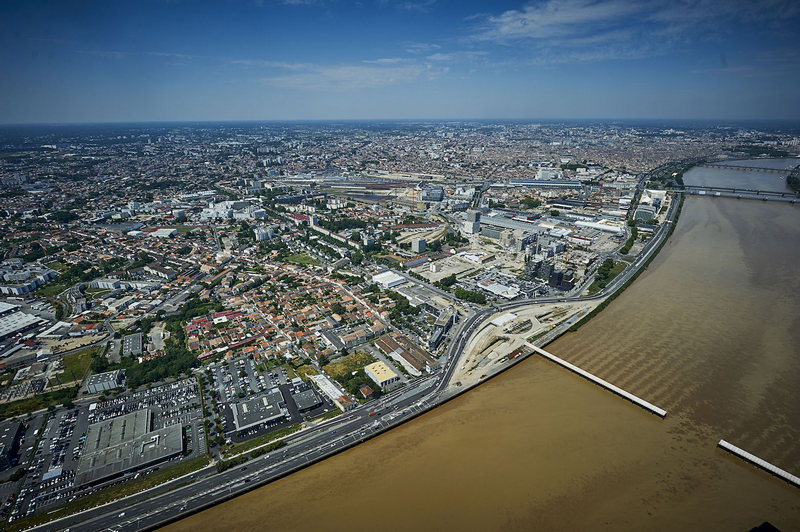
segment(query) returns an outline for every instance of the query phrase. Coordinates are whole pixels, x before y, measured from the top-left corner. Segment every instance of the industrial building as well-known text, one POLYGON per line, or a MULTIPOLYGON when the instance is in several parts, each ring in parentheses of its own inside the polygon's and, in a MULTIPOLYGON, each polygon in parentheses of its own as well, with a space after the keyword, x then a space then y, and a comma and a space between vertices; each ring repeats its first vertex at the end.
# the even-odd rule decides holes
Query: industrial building
POLYGON ((142 354, 143 351, 142 346, 142 332, 126 335, 123 339, 122 352, 122 356, 130 356, 135 355, 142 354))
POLYGON ((624 234, 625 230, 622 224, 603 220, 596 222, 576 221, 575 225, 579 227, 583 227, 591 229, 596 229, 607 232, 620 235, 624 234))
MULTIPOLYGON (((47 323, 46 321, 36 316, 20 311, 12 311, 0 317, 0 341, 7 339, 19 333, 33 329, 47 323)), ((4 309, 12 306, 18 308, 16 305, 9 305, 4 303, 0 303, 4 309)))
POLYGON ((650 220, 655 219, 657 211, 657 207, 650 205, 640 204, 637 208, 634 214, 634 220, 637 221, 646 222, 650 220))
POLYGON ((404 366, 408 372, 418 377, 423 371, 432 372, 436 370, 440 367, 440 363, 429 356, 426 352, 405 336, 399 333, 391 333, 382 336, 375 341, 376 346, 389 356, 404 366))
POLYGON ((515 179, 513 178, 509 180, 507 185, 501 182, 491 184, 492 188, 518 187, 546 189, 557 189, 566 190, 568 189, 581 190, 582 186, 581 182, 577 180, 542 179, 529 180, 531 179, 515 179))
POLYGON ((438 186, 424 188, 421 195, 422 202, 441 202, 444 197, 444 192, 442 187, 438 186))
POLYGON ((124 386, 125 382, 125 369, 90 375, 87 381, 87 393, 94 394, 100 393, 124 386))
POLYGON ((286 418, 287 413, 283 408, 285 401, 282 393, 279 388, 275 388, 266 393, 257 395, 231 405, 236 430, 241 431, 258 425, 264 423, 268 423, 286 418))
POLYGON ((155 430, 151 430, 152 416, 150 409, 143 409, 89 425, 86 437, 84 450, 75 475, 75 485, 79 486, 101 482, 171 458, 183 452, 183 426, 179 423, 155 430))
POLYGON ((384 390, 391 388, 396 383, 400 381, 399 376, 384 363, 381 360, 364 367, 365 374, 369 377, 384 390))
POLYGON ((151 232, 149 236, 160 238, 171 238, 177 236, 177 230, 173 228, 160 228, 151 232))
POLYGON ((406 282, 406 278, 391 271, 386 271, 372 276, 372 282, 378 283, 382 288, 387 289, 401 284, 406 282))
POLYGON ((454 306, 450 305, 445 310, 440 313, 435 322, 433 328, 429 341, 429 349, 434 350, 438 348, 448 331, 456 321, 458 314, 454 306))
POLYGON ((321 405, 322 401, 313 389, 310 388, 292 395, 292 397, 300 412, 305 412, 313 409, 321 405))
POLYGON ((358 404, 341 391, 339 389, 331 380, 324 375, 310 375, 309 377, 329 399, 331 399, 341 411, 347 411, 357 407, 358 404))
POLYGON ((0 426, 0 471, 7 469, 12 466, 12 460, 17 451, 19 440, 19 436, 22 429, 22 423, 15 420, 13 421, 3 422, 0 426))

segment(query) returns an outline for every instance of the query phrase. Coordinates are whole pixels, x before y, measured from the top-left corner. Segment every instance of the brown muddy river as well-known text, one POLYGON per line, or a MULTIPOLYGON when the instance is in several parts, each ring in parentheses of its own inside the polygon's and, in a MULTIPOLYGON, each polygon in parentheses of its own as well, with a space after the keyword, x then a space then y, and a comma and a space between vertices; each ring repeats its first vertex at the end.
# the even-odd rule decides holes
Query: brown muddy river
POLYGON ((800 470, 800 207, 723 199, 687 198, 676 232, 646 273, 589 324, 549 345, 548 350, 669 411, 663 420, 537 356, 465 395, 401 427, 324 462, 169 526, 168 530, 419 530, 747 530, 767 520, 782 530, 800 530, 800 490, 716 448, 718 439, 725 439, 797 475, 800 470))

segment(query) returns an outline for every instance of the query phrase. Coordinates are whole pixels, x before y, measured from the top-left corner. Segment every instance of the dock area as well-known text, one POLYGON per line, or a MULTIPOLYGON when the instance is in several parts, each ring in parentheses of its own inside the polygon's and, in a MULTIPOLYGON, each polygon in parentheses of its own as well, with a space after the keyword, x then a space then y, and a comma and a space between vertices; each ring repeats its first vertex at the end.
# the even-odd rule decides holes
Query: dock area
POLYGON ((757 466, 778 477, 800 487, 800 478, 742 449, 721 439, 718 444, 719 447, 757 466))
POLYGON ((614 385, 562 359, 526 341, 528 346, 544 357, 589 380, 630 401, 644 409, 662 418, 667 415, 667 411, 656 406, 614 385))

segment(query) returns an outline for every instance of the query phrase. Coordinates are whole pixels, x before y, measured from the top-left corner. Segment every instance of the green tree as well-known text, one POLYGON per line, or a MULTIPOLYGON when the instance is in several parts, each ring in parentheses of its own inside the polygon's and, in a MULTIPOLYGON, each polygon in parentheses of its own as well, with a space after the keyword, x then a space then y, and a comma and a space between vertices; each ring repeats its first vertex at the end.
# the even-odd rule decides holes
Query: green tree
POLYGON ((528 197, 522 199, 521 202, 527 209, 533 209, 538 207, 541 206, 542 202, 540 200, 528 197))
POLYGON ((477 292, 457 287, 454 292, 454 294, 457 298, 471 302, 479 304, 485 304, 487 300, 484 294, 477 292))
POLYGON ((456 273, 450 275, 443 278, 434 284, 442 288, 447 289, 453 285, 457 282, 456 273))

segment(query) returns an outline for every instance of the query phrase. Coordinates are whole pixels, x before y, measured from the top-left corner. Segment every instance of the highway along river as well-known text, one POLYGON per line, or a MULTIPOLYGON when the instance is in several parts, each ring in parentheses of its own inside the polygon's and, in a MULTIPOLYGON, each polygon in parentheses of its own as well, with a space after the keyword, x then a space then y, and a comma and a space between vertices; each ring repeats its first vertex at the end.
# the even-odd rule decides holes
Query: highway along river
MULTIPOLYGON (((539 357, 533 357, 465 395, 401 427, 324 462, 167 527, 171 530, 354 530, 363 527, 380 530, 677 530, 747 530, 767 520, 782 530, 800 530, 800 489, 772 476, 715 447, 722 438, 796 475, 800 472, 800 206, 693 197, 687 198, 676 232, 645 274, 589 324, 549 345, 548 350, 669 411, 663 420, 539 357)), ((721 169, 694 169, 685 176, 688 183, 710 174, 719 180, 721 169)), ((774 174, 748 174, 749 180, 775 180, 774 174)))

